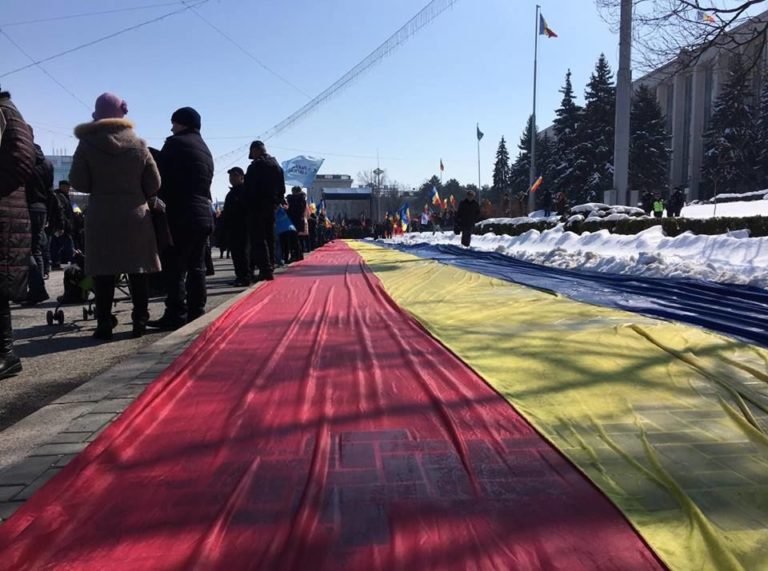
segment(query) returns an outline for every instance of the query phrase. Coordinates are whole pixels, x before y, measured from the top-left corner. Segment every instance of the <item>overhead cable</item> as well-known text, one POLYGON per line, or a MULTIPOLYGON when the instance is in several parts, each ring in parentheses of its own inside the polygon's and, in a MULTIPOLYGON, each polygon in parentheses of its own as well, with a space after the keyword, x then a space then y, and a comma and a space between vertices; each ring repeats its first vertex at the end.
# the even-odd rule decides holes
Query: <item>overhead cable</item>
POLYGON ((44 23, 65 20, 118 13, 171 6, 183 3, 181 0, 176 0, 172 2, 165 2, 132 7, 98 11, 87 12, 75 14, 57 16, 21 21, 11 22, 0 24, 0 27, 4 28, 32 24, 44 23))
MULTIPOLYGON (((277 135, 296 123, 351 83, 355 79, 389 54, 449 8, 453 6, 457 0, 432 0, 425 7, 356 65, 326 89, 295 112, 262 134, 258 138, 262 140, 266 140, 277 135)), ((246 144, 217 157, 216 161, 237 155, 235 159, 231 164, 239 160, 243 152, 250 145, 246 144)))
MULTIPOLYGON (((62 83, 40 64, 38 63, 33 64, 63 90, 88 110, 91 107, 62 83)), ((16 42, 11 38, 5 30, 0 29, 0 35, 2 35, 18 50, 31 61, 34 62, 34 58, 27 52, 16 42)))
POLYGON ((186 5, 181 8, 152 19, 131 26, 63 51, 33 62, 10 71, 0 74, 0 78, 3 78, 38 65, 44 63, 51 61, 80 50, 119 36, 131 31, 139 29, 150 24, 158 22, 167 18, 190 10, 208 2, 210 0, 202 0, 192 5, 186 5))
POLYGON ((232 44, 240 51, 256 63, 262 68, 288 86, 297 91, 306 97, 311 99, 311 96, 303 90, 264 63, 230 36, 206 18, 193 6, 191 12, 200 19, 207 25, 232 44))

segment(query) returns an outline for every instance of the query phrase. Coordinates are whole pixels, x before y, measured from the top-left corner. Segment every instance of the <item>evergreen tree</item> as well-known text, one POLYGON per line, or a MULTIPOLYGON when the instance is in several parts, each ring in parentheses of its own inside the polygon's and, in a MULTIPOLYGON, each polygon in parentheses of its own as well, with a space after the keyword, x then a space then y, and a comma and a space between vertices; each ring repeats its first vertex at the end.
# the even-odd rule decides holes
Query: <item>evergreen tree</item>
MULTIPOLYGON (((530 116, 527 123, 518 145, 519 152, 516 159, 510 169, 510 181, 509 185, 513 194, 520 192, 524 193, 528 191, 530 184, 529 180, 530 174, 530 154, 531 138, 535 129, 532 116, 530 116)), ((537 149, 540 149, 540 138, 537 137, 537 149)))
POLYGON ((629 166, 629 188, 642 192, 647 190, 653 192, 665 190, 668 186, 670 150, 667 146, 668 137, 662 112, 653 92, 646 85, 641 85, 634 95, 632 102, 630 121, 631 130, 629 166))
POLYGON ((493 183, 492 187, 493 195, 492 200, 498 199, 503 193, 509 190, 510 176, 509 153, 506 146, 505 138, 502 136, 497 150, 493 173, 493 183))
POLYGON ((740 58, 734 58, 729 72, 730 76, 714 105, 709 127, 705 135, 704 144, 704 158, 702 168, 702 181, 705 193, 711 194, 727 192, 739 193, 755 190, 756 184, 757 150, 756 152, 757 137, 752 108, 749 102, 751 95, 750 83, 740 58))
POLYGON ((554 171, 556 155, 556 141, 546 133, 543 136, 539 137, 536 149, 536 156, 537 172, 542 178, 542 183, 537 192, 537 198, 541 196, 544 191, 548 190, 554 194, 555 189, 554 180, 554 171))
POLYGON ((570 190, 572 198, 578 202, 602 200, 602 192, 613 187, 614 122, 615 118, 615 89, 610 68, 605 56, 601 54, 585 91, 585 105, 582 119, 578 131, 579 141, 574 150, 573 166, 575 187, 570 190))
POLYGON ((432 208, 431 195, 432 187, 436 188, 441 199, 443 198, 443 186, 438 176, 433 175, 430 179, 424 182, 419 188, 417 202, 419 204, 429 204, 432 208))
POLYGON ((555 138, 553 142, 554 148, 552 153, 553 159, 551 163, 550 174, 553 183, 552 190, 556 192, 564 191, 569 197, 575 196, 574 190, 585 177, 576 169, 577 163, 575 153, 575 149, 579 141, 579 130, 583 109, 576 104, 571 81, 571 70, 567 71, 564 86, 559 90, 563 95, 560 107, 556 111, 556 118, 553 124, 555 138))
POLYGON ((756 128, 757 150, 757 186, 761 189, 768 188, 768 73, 764 78, 761 92, 760 107, 756 128))

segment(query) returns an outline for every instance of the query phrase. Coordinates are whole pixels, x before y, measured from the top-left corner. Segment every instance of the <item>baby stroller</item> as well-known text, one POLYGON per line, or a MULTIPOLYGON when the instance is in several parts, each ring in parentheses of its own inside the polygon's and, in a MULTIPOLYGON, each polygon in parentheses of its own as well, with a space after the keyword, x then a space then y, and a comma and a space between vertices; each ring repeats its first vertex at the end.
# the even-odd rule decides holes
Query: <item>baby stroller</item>
MULTIPOLYGON (((79 250, 75 255, 73 262, 64 271, 64 294, 57 298, 57 304, 54 310, 48 310, 46 314, 46 322, 50 326, 55 324, 63 325, 65 318, 62 305, 83 304, 82 313, 83 320, 88 320, 94 316, 94 302, 95 298, 93 277, 85 275, 84 269, 85 257, 79 250)), ((116 287, 125 296, 130 297, 126 275, 121 275, 116 287)), ((116 307, 118 299, 115 299, 114 303, 116 307)))

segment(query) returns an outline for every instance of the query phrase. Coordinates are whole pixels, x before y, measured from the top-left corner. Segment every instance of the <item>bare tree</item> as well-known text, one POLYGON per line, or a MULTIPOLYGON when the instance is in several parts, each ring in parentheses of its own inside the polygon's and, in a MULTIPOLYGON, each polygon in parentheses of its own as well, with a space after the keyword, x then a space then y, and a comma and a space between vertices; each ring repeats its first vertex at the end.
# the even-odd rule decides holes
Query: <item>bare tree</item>
POLYGON ((375 172, 375 168, 371 170, 365 170, 357 172, 357 181, 360 186, 365 187, 374 188, 378 187, 380 188, 388 184, 389 182, 386 172, 386 170, 382 169, 383 171, 378 178, 375 172))
MULTIPOLYGON (((767 0, 633 0, 633 35, 635 66, 644 71, 649 71, 673 62, 669 70, 672 74, 697 63, 702 56, 711 50, 736 52, 742 56, 747 74, 756 65, 765 45, 768 26, 768 12, 760 13, 761 9, 768 8, 767 0)), ((618 29, 621 0, 594 0, 602 17, 614 29, 618 29)))

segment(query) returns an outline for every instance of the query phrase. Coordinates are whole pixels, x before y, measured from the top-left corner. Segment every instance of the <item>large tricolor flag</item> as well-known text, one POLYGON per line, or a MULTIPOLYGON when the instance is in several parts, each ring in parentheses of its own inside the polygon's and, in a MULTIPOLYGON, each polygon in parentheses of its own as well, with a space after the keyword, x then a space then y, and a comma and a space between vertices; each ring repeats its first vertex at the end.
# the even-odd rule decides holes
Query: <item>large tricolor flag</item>
POLYGON ((441 172, 442 172, 446 169, 444 169, 444 165, 442 159, 440 159, 440 167, 439 167, 441 172))
POLYGON ((438 192, 435 186, 433 186, 430 196, 430 199, 433 205, 440 206, 441 204, 441 200, 439 196, 438 192))
POLYGON ((707 23, 716 24, 717 22, 716 18, 713 15, 703 11, 697 11, 697 17, 698 21, 707 23))
POLYGON ((544 15, 539 14, 540 19, 539 20, 539 35, 545 35, 549 38, 558 37, 558 36, 548 25, 546 21, 543 16, 544 15))
POLYGON ((539 176, 536 180, 531 187, 530 191, 531 193, 535 193, 541 185, 543 182, 543 176, 539 176))

